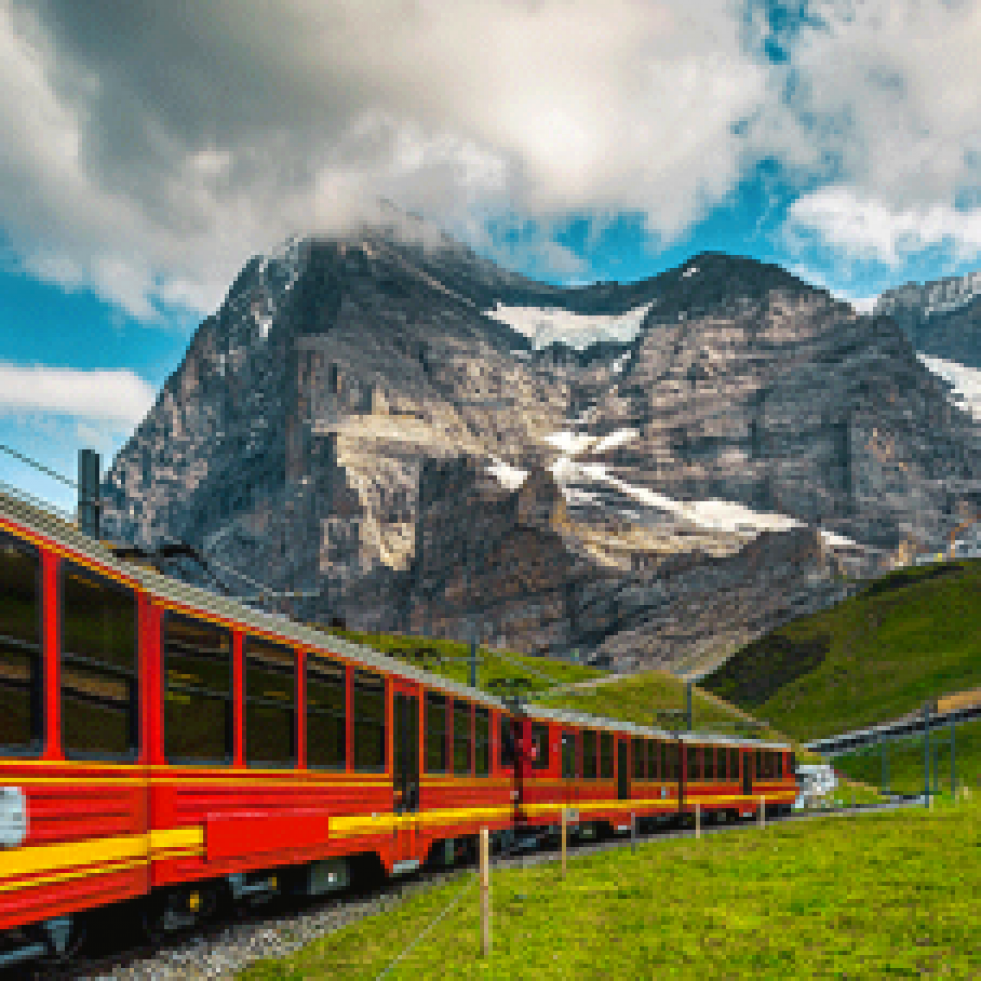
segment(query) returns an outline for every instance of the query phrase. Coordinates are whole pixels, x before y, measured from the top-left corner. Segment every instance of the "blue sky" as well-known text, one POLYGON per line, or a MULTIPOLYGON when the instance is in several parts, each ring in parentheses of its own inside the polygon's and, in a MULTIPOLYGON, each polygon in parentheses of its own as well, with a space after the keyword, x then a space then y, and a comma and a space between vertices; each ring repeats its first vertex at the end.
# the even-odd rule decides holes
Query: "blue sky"
MULTIPOLYGON (((333 2, 226 0, 187 7, 148 0, 0 0, 0 339, 0 441, 74 477, 78 448, 92 445, 107 464, 181 360, 196 323, 216 308, 243 263, 294 233, 344 231, 382 196, 428 217, 487 257, 556 284, 649 277, 709 248, 776 262, 866 310, 879 291, 899 284, 981 269, 981 5, 964 0, 840 0, 783 4, 762 0, 476 0, 462 5, 430 0, 337 0, 333 2)), ((72 491, 0 453, 0 479, 70 510, 72 491)))

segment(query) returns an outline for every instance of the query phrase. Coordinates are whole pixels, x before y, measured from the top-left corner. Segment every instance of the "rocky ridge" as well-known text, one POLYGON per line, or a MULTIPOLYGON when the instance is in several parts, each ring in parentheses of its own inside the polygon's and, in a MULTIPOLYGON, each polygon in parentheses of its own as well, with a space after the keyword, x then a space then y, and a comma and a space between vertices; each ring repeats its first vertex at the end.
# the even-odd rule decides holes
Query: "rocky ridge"
POLYGON ((902 329, 918 352, 951 361, 973 368, 981 368, 981 271, 958 277, 950 277, 922 284, 910 283, 883 293, 877 300, 874 311, 878 315, 890 316, 902 329))

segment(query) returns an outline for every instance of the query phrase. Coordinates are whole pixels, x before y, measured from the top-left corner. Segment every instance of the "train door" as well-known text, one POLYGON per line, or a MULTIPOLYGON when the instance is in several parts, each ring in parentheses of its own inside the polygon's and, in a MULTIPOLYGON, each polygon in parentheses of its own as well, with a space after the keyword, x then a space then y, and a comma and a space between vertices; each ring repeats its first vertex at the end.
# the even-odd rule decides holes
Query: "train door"
POLYGON ((618 800, 626 800, 630 799, 628 756, 628 748, 627 741, 622 738, 618 738, 617 747, 617 766, 618 800))
POLYGON ((412 688, 396 689, 394 696, 393 740, 394 748, 394 784, 393 807, 395 814, 401 816, 394 823, 396 861, 414 858, 416 819, 410 816, 418 813, 420 804, 419 704, 418 694, 412 688))
POLYGON ((753 768, 753 756, 752 752, 742 752, 742 792, 744 796, 752 796, 753 768))

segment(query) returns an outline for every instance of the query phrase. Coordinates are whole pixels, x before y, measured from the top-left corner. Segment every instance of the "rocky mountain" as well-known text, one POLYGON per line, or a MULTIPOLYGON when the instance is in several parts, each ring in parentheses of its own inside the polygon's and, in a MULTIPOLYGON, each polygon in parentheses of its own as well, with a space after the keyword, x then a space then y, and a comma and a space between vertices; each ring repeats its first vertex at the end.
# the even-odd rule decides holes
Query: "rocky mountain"
POLYGON ((296 239, 246 265, 219 311, 201 324, 180 366, 106 476, 104 522, 113 537, 147 546, 175 538, 201 549, 236 592, 291 591, 290 611, 308 620, 342 616, 349 626, 462 637, 474 629, 487 642, 551 655, 574 649, 622 669, 657 663, 677 667, 701 656, 720 656, 798 613, 830 603, 843 592, 835 571, 871 572, 911 539, 935 543, 977 502, 981 485, 978 425, 950 400, 950 387, 918 361, 908 338, 889 316, 865 317, 775 266, 709 252, 650 280, 568 289, 537 283, 501 269, 428 225, 389 206, 376 222, 340 239, 296 239))
POLYGON ((883 293, 876 302, 875 314, 890 316, 907 335, 916 350, 927 355, 981 370, 981 272, 975 272, 961 277, 951 277, 922 284, 910 283, 883 293))

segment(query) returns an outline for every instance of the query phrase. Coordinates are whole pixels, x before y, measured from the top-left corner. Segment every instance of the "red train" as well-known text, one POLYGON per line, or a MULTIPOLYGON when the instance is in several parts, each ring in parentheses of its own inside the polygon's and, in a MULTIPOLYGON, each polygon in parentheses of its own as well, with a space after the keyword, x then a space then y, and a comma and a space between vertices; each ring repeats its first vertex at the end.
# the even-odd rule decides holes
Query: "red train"
POLYGON ((537 839, 557 828, 564 805, 579 832, 629 829, 632 814, 642 822, 692 813, 697 800, 704 813, 755 814, 764 793, 767 810, 788 809, 796 792, 789 746, 683 735, 573 713, 513 705, 278 616, 268 615, 115 558, 105 547, 41 510, 0 493, 0 966, 42 954, 69 955, 90 913, 117 903, 138 913, 150 933, 191 925, 224 901, 289 893, 318 895, 342 888, 363 873, 408 873, 426 860, 448 862, 471 852, 480 827, 490 827, 497 847, 516 836, 537 839))

